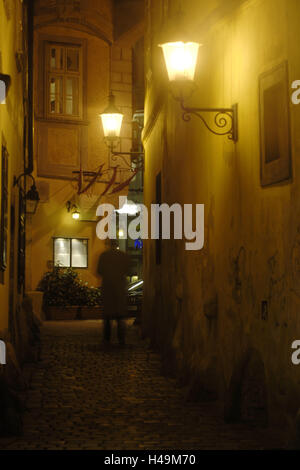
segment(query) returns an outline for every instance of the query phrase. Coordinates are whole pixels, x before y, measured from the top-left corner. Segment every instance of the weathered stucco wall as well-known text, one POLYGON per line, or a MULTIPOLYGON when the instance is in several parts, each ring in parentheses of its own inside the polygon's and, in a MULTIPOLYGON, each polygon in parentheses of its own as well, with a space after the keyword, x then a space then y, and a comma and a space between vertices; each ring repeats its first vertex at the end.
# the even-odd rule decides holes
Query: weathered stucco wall
MULTIPOLYGON (((161 349, 165 357, 166 370, 180 375, 184 383, 201 383, 211 396, 218 396, 226 401, 247 351, 255 350, 249 374, 261 379, 257 394, 267 406, 270 419, 289 420, 300 406, 300 368, 291 363, 291 343, 300 336, 299 302, 300 284, 299 267, 300 217, 300 165, 299 148, 300 108, 290 104, 293 176, 292 182, 264 188, 260 185, 259 109, 258 76, 288 59, 290 81, 300 78, 300 59, 297 41, 300 4, 295 0, 259 0, 220 2, 203 2, 188 0, 182 3, 187 30, 197 35, 201 44, 196 79, 198 87, 188 102, 192 106, 221 107, 239 103, 239 140, 235 145, 225 137, 217 137, 208 132, 197 117, 188 123, 182 121, 179 106, 167 91, 166 74, 159 48, 159 33, 170 13, 166 3, 155 0, 147 3, 146 74, 147 80, 144 140, 146 154, 145 200, 148 205, 155 201, 155 176, 162 172, 162 203, 205 203, 205 243, 201 252, 185 251, 183 241, 162 241, 162 265, 155 265, 155 241, 145 241, 144 271, 145 285, 144 330, 161 349), (268 300, 268 318, 263 320, 262 303, 268 300)), ((172 2, 172 9, 176 10, 176 2, 172 2)))

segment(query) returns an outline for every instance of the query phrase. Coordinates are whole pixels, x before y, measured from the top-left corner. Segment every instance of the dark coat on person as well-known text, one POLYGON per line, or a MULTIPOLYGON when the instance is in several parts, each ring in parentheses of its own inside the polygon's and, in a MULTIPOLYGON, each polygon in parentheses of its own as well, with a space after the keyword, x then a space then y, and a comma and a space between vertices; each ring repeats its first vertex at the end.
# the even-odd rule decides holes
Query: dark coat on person
POLYGON ((121 317, 127 314, 127 283, 126 276, 128 272, 129 262, 127 254, 117 249, 111 249, 106 251, 100 255, 98 265, 98 273, 102 278, 102 287, 104 310, 104 315, 108 317, 121 317))

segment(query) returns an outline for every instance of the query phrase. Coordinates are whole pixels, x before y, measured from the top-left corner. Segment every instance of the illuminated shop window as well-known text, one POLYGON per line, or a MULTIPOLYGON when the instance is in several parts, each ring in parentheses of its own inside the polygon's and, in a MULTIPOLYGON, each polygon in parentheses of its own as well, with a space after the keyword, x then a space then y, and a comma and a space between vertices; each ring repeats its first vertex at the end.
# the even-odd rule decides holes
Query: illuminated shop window
POLYGON ((46 43, 46 68, 45 72, 46 76, 47 100, 47 117, 57 118, 61 117, 74 119, 82 117, 82 48, 78 45, 66 45, 51 43, 46 43))
POLYGON ((54 266, 81 268, 88 268, 88 240, 79 238, 54 238, 53 249, 54 266))

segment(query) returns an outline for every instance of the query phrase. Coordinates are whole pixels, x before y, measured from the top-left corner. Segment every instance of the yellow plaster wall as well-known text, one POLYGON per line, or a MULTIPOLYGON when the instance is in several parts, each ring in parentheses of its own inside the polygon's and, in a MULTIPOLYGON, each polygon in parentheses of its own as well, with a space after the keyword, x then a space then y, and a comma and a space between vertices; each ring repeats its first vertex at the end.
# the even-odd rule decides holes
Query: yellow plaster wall
MULTIPOLYGON (((5 11, 4 2, 0 2, 0 72, 11 76, 11 84, 5 104, 0 104, 0 150, 3 143, 5 143, 9 156, 8 211, 8 244, 7 248, 8 266, 4 274, 4 284, 0 284, 0 330, 4 330, 8 328, 10 263, 10 230, 11 226, 10 213, 11 204, 15 205, 17 222, 17 215, 18 201, 17 192, 13 187, 13 177, 19 175, 23 170, 23 121, 24 117, 23 108, 23 73, 27 72, 18 72, 16 66, 15 53, 22 48, 21 24, 16 20, 22 17, 22 2, 18 0, 14 2, 7 2, 5 11)), ((17 301, 16 277, 12 284, 12 291, 14 291, 14 302, 17 301)), ((17 256, 13 260, 16 274, 17 262, 17 256)), ((17 254, 17 236, 14 251, 17 254)))
POLYGON ((145 242, 145 299, 144 326, 165 351, 174 350, 180 370, 189 370, 192 377, 211 368, 217 371, 219 394, 224 395, 235 367, 244 351, 251 346, 260 352, 265 367, 270 411, 272 416, 280 414, 282 419, 294 414, 300 404, 299 393, 300 368, 291 364, 291 343, 300 336, 299 295, 300 280, 298 267, 300 222, 299 149, 300 107, 290 105, 293 167, 293 182, 263 189, 260 185, 260 173, 258 75, 288 59, 290 82, 300 77, 300 60, 298 42, 300 3, 293 0, 255 0, 232 2, 203 2, 188 0, 182 4, 187 29, 198 36, 201 46, 196 80, 198 88, 189 101, 190 105, 207 107, 239 105, 239 141, 235 145, 224 137, 216 137, 209 133, 197 118, 188 123, 182 122, 179 106, 168 93, 156 31, 161 27, 154 21, 159 17, 158 2, 154 1, 148 11, 146 50, 146 67, 147 85, 144 141, 146 152, 145 201, 149 204, 155 200, 155 176, 161 170, 163 202, 205 203, 205 244, 201 252, 187 252, 181 241, 163 241, 162 266, 155 266, 155 241, 145 242), (213 305, 218 298, 217 317, 212 323, 204 315, 205 306, 213 305), (264 299, 269 301, 269 319, 264 322, 261 317, 261 303, 264 299))
POLYGON ((57 181, 53 181, 50 186, 51 193, 48 203, 41 203, 38 208, 36 214, 32 218, 32 229, 28 231, 27 236, 28 241, 26 246, 30 249, 31 267, 31 272, 28 272, 28 290, 36 288, 43 274, 50 269, 49 262, 53 262, 53 237, 68 237, 72 238, 81 237, 89 239, 89 246, 88 269, 78 269, 81 278, 93 286, 98 286, 100 282, 96 271, 99 254, 104 250, 104 242, 100 240, 96 237, 96 223, 79 221, 72 219, 71 214, 67 212, 66 203, 74 195, 74 190, 69 183, 57 181))

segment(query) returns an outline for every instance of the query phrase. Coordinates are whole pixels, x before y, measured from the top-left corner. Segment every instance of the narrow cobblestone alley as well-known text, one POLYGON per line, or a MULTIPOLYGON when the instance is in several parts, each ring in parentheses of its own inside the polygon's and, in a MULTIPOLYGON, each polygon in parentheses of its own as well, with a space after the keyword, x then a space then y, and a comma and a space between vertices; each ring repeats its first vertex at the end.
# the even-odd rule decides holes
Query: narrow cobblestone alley
POLYGON ((221 407, 213 403, 198 404, 185 402, 185 389, 176 387, 176 381, 167 379, 161 375, 160 361, 159 356, 148 350, 146 343, 139 338, 139 330, 131 322, 128 326, 128 345, 122 349, 114 341, 106 350, 101 344, 101 321, 47 322, 42 329, 42 342, 41 361, 32 369, 30 386, 27 399, 27 411, 24 416, 24 436, 18 439, 0 440, 0 448, 5 449, 101 449, 105 450, 148 449, 252 449, 277 448, 281 446, 280 439, 274 435, 270 436, 268 430, 251 429, 243 425, 228 425, 223 422, 221 407))

